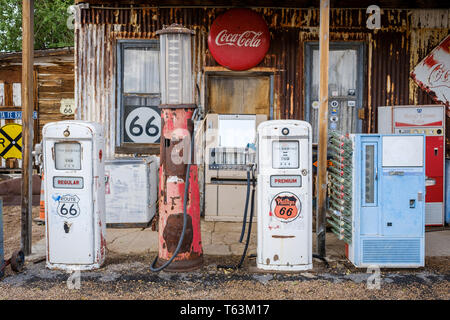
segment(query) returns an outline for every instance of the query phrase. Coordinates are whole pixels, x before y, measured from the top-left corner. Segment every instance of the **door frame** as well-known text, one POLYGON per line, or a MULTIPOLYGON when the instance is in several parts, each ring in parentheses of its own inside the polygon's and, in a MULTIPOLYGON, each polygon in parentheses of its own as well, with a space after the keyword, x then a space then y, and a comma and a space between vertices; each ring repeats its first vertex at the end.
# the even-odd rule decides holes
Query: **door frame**
MULTIPOLYGON (((335 49, 354 49, 358 51, 356 64, 357 66, 357 86, 361 88, 357 101, 359 105, 359 109, 364 109, 364 100, 366 87, 365 82, 367 69, 366 66, 367 59, 366 52, 366 43, 362 41, 330 41, 329 46, 331 51, 335 49)), ((319 49, 319 41, 309 41, 305 43, 305 48, 304 63, 305 67, 304 82, 305 95, 304 116, 305 121, 310 122, 311 112, 310 113, 311 105, 311 93, 310 95, 312 76, 312 70, 311 66, 312 52, 315 49, 319 49)), ((363 120, 358 117, 357 126, 358 132, 362 132, 363 126, 363 120)))

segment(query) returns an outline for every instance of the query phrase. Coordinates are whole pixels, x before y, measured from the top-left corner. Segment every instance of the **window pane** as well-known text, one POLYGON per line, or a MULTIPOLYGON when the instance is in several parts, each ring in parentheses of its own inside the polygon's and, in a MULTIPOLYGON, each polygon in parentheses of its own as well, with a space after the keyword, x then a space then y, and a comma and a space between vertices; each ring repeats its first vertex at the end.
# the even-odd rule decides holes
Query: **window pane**
POLYGON ((160 93, 159 76, 159 51, 152 48, 124 48, 124 62, 123 89, 124 93, 160 93))
MULTIPOLYGON (((346 96, 349 94, 349 90, 355 90, 357 83, 357 72, 356 68, 357 54, 357 50, 353 49, 348 49, 346 50, 330 50, 329 55, 329 77, 328 81, 329 85, 329 95, 336 91, 338 96, 346 96)), ((312 81, 312 100, 318 100, 319 86, 319 73, 320 69, 319 56, 319 50, 313 50, 312 81)))
POLYGON ((21 105, 21 83, 13 83, 13 106, 18 107, 22 106, 21 105))
POLYGON ((374 164, 375 158, 375 154, 374 145, 367 145, 365 148, 365 203, 369 204, 373 204, 375 201, 375 179, 374 181, 375 171, 374 164))
POLYGON ((4 106, 5 105, 4 92, 4 83, 0 83, 0 106, 4 106))

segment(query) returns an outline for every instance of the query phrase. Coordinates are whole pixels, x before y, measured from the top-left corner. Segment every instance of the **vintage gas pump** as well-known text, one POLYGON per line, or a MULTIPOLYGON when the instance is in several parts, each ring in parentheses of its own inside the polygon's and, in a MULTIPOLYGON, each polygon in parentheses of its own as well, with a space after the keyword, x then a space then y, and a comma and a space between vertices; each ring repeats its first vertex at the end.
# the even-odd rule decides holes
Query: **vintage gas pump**
POLYGON ((201 242, 200 223, 200 197, 198 179, 197 166, 192 163, 193 155, 194 119, 197 110, 193 98, 193 85, 191 67, 191 37, 194 32, 179 25, 174 24, 157 32, 160 36, 160 40, 161 122, 162 129, 160 149, 159 204, 159 251, 158 256, 151 265, 151 271, 159 271, 165 268, 168 271, 188 271, 201 267, 203 263, 203 254, 201 242))
POLYGON ((63 121, 46 124, 43 129, 43 150, 45 191, 45 209, 47 260, 47 267, 51 269, 78 270, 88 270, 101 267, 105 259, 105 193, 104 160, 102 155, 104 147, 103 129, 101 125, 93 122, 79 121, 63 121))
POLYGON ((275 120, 263 122, 258 126, 257 141, 258 146, 257 191, 257 224, 258 228, 257 267, 261 269, 289 271, 306 270, 312 268, 312 159, 311 126, 307 122, 295 120, 275 120))

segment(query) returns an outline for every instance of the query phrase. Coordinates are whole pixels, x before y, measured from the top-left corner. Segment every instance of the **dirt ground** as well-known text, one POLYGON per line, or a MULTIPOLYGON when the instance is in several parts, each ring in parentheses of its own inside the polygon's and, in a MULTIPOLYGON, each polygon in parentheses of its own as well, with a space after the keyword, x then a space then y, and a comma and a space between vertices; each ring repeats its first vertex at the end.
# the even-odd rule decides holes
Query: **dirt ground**
MULTIPOLYGON (((0 282, 0 300, 35 299, 63 300, 70 299, 97 299, 112 300, 117 299, 182 300, 302 300, 306 299, 331 300, 376 300, 381 299, 404 300, 416 299, 425 300, 450 300, 450 257, 427 257, 425 268, 411 269, 383 269, 380 275, 379 287, 372 288, 371 275, 364 270, 355 268, 346 259, 336 258, 331 260, 328 267, 323 262, 314 258, 314 269, 307 272, 295 273, 266 273, 254 272, 255 257, 247 258, 242 268, 238 270, 217 268, 217 265, 227 264, 236 265, 240 257, 234 256, 205 256, 203 269, 187 273, 169 273, 165 272, 153 273, 148 269, 155 255, 124 255, 108 252, 105 266, 99 270, 82 272, 78 275, 56 270, 45 269, 45 261, 26 263, 25 270, 19 274, 15 274, 8 268, 4 277, 0 282)), ((6 258, 20 245, 20 207, 4 207, 5 241, 6 258)), ((44 226, 33 225, 33 242, 44 237, 44 226)), ((33 208, 33 216, 38 218, 39 208, 33 208)))
MULTIPOLYGON (((3 206, 4 244, 5 258, 9 258, 14 251, 20 249, 21 227, 21 206, 3 206)), ((45 237, 45 225, 39 225, 33 222, 32 229, 32 242, 34 243, 41 239, 45 237)), ((33 220, 39 217, 39 206, 33 206, 32 213, 33 220)))

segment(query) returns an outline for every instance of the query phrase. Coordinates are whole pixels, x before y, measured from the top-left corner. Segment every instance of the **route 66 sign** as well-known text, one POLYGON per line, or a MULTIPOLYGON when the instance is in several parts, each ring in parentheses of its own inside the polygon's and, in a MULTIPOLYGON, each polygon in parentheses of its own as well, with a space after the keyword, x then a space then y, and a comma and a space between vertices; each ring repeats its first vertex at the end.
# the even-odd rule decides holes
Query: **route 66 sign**
POLYGON ((61 216, 67 218, 74 218, 78 216, 79 216, 80 212, 79 201, 80 201, 79 196, 75 195, 65 194, 67 195, 58 196, 55 200, 59 201, 58 202, 57 213, 61 216))
POLYGON ((126 108, 130 112, 124 116, 126 116, 125 121, 125 142, 144 143, 159 143, 161 134, 161 116, 156 107, 139 107, 135 108, 126 108))
POLYGON ((64 115, 73 115, 75 112, 75 100, 73 99, 61 99, 60 104, 60 113, 64 115))
POLYGON ((279 221, 284 222, 290 222, 296 219, 300 215, 301 209, 301 205, 300 201, 296 195, 290 192, 283 192, 278 194, 272 199, 271 206, 271 211, 279 221))

